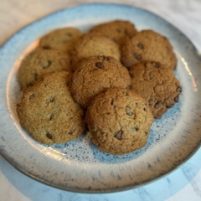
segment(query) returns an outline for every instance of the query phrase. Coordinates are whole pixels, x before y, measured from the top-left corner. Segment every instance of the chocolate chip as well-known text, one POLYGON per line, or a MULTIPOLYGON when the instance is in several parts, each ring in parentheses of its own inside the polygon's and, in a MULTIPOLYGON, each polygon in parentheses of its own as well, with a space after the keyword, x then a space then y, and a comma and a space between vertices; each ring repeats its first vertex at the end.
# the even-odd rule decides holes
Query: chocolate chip
POLYGON ((114 105, 114 99, 112 99, 110 103, 112 105, 114 105))
POLYGON ((182 91, 182 89, 179 85, 179 87, 177 87, 176 91, 179 93, 183 92, 182 91))
POLYGON ((33 82, 31 82, 27 84, 27 87, 29 87, 33 86, 33 82))
POLYGON ((144 49, 144 45, 142 43, 138 43, 137 46, 138 48, 143 49, 144 49))
POLYGON ((157 101, 154 106, 154 108, 159 109, 162 105, 163 104, 159 101, 157 101))
POLYGON ((55 101, 55 97, 49 97, 46 101, 47 104, 52 103, 55 101))
POLYGON ((179 98, 179 96, 176 96, 174 99, 175 102, 178 102, 179 98))
POLYGON ((67 132, 68 135, 72 135, 73 133, 73 131, 71 131, 67 132))
POLYGON ((136 53, 133 54, 133 55, 136 60, 141 61, 142 60, 142 56, 136 53))
POLYGON ((130 106, 126 106, 125 110, 127 115, 130 116, 132 116, 134 114, 130 106))
POLYGON ((160 68, 160 63, 156 62, 152 63, 154 64, 154 67, 159 68, 160 68))
POLYGON ((105 56, 103 56, 103 60, 110 61, 111 59, 111 57, 105 56))
POLYGON ((126 29, 124 30, 123 31, 125 35, 130 35, 129 31, 126 29))
POLYGON ((96 62, 95 65, 97 68, 103 68, 104 66, 102 62, 96 62))
POLYGON ((175 104, 173 102, 169 102, 167 105, 167 108, 169 108, 173 106, 175 104))
POLYGON ((131 78, 135 78, 135 73, 131 72, 130 71, 130 76, 131 78))
POLYGON ((46 137, 52 140, 53 138, 52 134, 48 132, 46 132, 46 137))
POLYGON ((135 130, 138 131, 139 131, 139 127, 135 127, 135 130))
POLYGON ((135 126, 136 127, 132 127, 131 130, 131 131, 135 133, 135 132, 139 131, 139 127, 135 126))
POLYGON ((42 68, 45 68, 43 69, 50 67, 52 63, 52 61, 48 60, 44 60, 42 64, 42 68))
POLYGON ((143 110, 146 111, 146 108, 144 106, 143 110))
POLYGON ((148 131, 145 131, 145 135, 147 136, 148 135, 148 131))
POLYGON ((55 97, 51 97, 49 100, 49 102, 54 102, 55 101, 55 97))
POLYGON ((38 78, 38 75, 39 74, 35 73, 34 73, 33 77, 34 75, 34 77, 35 82, 38 78))
POLYGON ((41 46, 44 47, 42 48, 47 50, 51 49, 51 47, 47 45, 41 46))
POLYGON ((50 114, 49 117, 50 122, 52 119, 53 121, 54 115, 54 114, 50 114))
POLYGON ((123 138, 123 132, 124 131, 121 130, 117 131, 114 135, 114 137, 118 139, 118 140, 122 140, 123 138))

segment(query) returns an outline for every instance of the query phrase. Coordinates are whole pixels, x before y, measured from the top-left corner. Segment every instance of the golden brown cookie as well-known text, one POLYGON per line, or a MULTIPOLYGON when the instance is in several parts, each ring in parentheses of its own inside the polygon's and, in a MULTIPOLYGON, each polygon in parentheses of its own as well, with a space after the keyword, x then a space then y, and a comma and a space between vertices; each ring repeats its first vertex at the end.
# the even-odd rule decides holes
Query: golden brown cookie
POLYGON ((145 100, 141 97, 130 90, 117 88, 112 88, 96 96, 88 108, 86 118, 89 130, 91 132, 92 140, 101 150, 114 154, 124 154, 132 151, 136 149, 140 148, 145 145, 147 140, 149 131, 153 120, 152 114, 145 100))
POLYGON ((85 34, 78 40, 75 46, 75 48, 72 52, 73 58, 73 64, 74 64, 78 61, 83 58, 86 58, 92 56, 109 56, 113 57, 118 60, 120 60, 120 51, 118 46, 115 42, 108 38, 103 36, 98 36, 91 34, 85 34))
POLYGON ((81 60, 77 65, 75 72, 73 73, 71 87, 71 91, 74 98, 78 103, 84 107, 86 107, 92 97, 103 91, 108 88, 115 87, 120 87, 125 88, 129 86, 131 82, 131 78, 130 77, 127 69, 121 65, 121 63, 115 59, 111 57, 99 56, 95 57, 91 57, 81 60))
POLYGON ((176 65, 176 57, 173 51, 173 49, 170 43, 167 38, 163 36, 158 33, 151 30, 146 30, 139 32, 130 39, 126 39, 124 44, 121 49, 122 56, 121 57, 122 62, 125 66, 130 67, 134 64, 147 60, 160 62, 160 63, 165 65, 166 67, 171 69, 175 69, 176 65))
POLYGON ((64 51, 67 52, 73 48, 75 42, 81 35, 81 33, 79 29, 71 27, 66 27, 68 28, 55 29, 57 30, 52 31, 44 36, 40 39, 40 46, 46 49, 56 49, 60 51, 64 51))
POLYGON ((70 59, 68 55, 56 50, 51 49, 47 49, 37 48, 36 49, 24 58, 19 69, 18 75, 18 79, 21 86, 23 88, 33 84, 35 81, 39 80, 41 76, 47 73, 54 72, 62 70, 71 71, 70 66, 70 59))
POLYGON ((83 117, 83 112, 78 104, 74 102, 73 98, 72 98, 67 85, 69 81, 70 77, 68 72, 62 72, 53 73, 45 75, 43 79, 32 86, 28 88, 23 92, 23 96, 20 103, 18 104, 17 109, 21 125, 28 131, 33 138, 40 142, 45 144, 60 143, 64 143, 79 136, 83 132, 84 128, 83 117))
POLYGON ((170 107, 176 102, 178 101, 179 94, 181 93, 181 87, 178 80, 175 77, 171 69, 168 68, 161 65, 161 63, 148 61, 148 62, 139 63, 131 67, 130 68, 130 73, 132 80, 132 88, 139 94, 148 102, 154 117, 158 118, 159 117, 170 107))
POLYGON ((137 33, 137 31, 135 27, 131 22, 124 20, 113 20, 115 21, 111 21, 104 23, 100 24, 94 27, 90 30, 90 33, 107 37, 113 40, 119 44, 121 44, 123 39, 126 37, 131 37, 137 33))

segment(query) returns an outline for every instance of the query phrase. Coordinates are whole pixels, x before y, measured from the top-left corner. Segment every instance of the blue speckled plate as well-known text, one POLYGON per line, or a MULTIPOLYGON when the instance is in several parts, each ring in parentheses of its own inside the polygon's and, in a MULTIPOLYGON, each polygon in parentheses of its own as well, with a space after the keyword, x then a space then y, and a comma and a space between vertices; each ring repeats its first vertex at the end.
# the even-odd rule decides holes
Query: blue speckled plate
POLYGON ((201 73, 201 61, 196 50, 188 38, 173 26, 159 17, 147 11, 137 8, 124 5, 106 4, 86 4, 60 11, 33 23, 14 35, 0 50, 0 153, 18 169, 35 179, 56 187, 71 191, 90 192, 101 192, 116 191, 130 188, 152 180, 167 173, 172 170, 184 161, 197 149, 200 144, 201 138, 201 73), (16 113, 15 106, 19 92, 19 87, 16 79, 16 75, 21 57, 37 39, 49 31, 58 27, 71 26, 75 26, 83 30, 87 30, 91 26, 104 21, 114 20, 112 19, 122 19, 129 20, 135 23, 138 29, 145 29, 150 28, 159 32, 169 38, 177 55, 178 63, 176 74, 181 83, 183 90, 179 102, 176 104, 163 115, 161 119, 155 121, 152 127, 147 144, 141 149, 126 155, 118 156, 102 153, 94 146, 90 142, 88 135, 83 136, 78 139, 62 145, 44 146, 35 141, 20 127, 16 113))

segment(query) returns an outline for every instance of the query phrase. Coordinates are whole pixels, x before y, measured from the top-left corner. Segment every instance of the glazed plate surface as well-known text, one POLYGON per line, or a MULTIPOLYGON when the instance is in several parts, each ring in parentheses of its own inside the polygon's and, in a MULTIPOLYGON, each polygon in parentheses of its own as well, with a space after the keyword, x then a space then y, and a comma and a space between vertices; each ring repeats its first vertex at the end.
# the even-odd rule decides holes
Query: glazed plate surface
POLYGON ((106 192, 117 191, 132 188, 150 181, 164 175, 174 169, 192 155, 200 145, 201 135, 201 60, 196 50, 190 40, 176 28, 158 16, 148 11, 126 5, 112 4, 85 4, 63 10, 50 15, 39 20, 29 25, 17 33, 6 43, 0 48, 0 153, 14 166, 25 174, 45 183, 66 190, 84 192, 106 192), (119 19, 129 20, 135 24, 138 29, 152 29, 168 37, 174 48, 178 61, 177 69, 175 73, 181 84, 183 90, 178 103, 171 108, 159 119, 153 123, 147 144, 142 148, 129 154, 118 156, 107 154, 100 151, 90 142, 89 135, 86 133, 79 138, 63 145, 57 145, 45 146, 35 141, 20 127, 15 106, 19 96, 19 87, 16 78, 18 67, 23 55, 36 45, 36 40, 46 33, 54 29, 67 26, 74 26, 79 28, 84 31, 97 24, 108 20, 119 19))

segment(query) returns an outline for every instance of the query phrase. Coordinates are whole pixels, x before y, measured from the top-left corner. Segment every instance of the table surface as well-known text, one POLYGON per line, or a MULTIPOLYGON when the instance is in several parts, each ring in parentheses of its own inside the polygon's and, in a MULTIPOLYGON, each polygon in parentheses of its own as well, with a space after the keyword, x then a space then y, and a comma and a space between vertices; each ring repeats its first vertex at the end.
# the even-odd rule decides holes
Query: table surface
MULTIPOLYGON (((195 155, 178 169, 166 176, 154 182, 132 190, 117 193, 105 194, 83 194, 67 192, 53 188, 35 181, 19 172, 0 156, 0 201, 62 201, 66 200, 75 201, 119 201, 123 200, 128 201, 132 200, 139 201, 160 201, 164 200, 175 201, 201 201, 201 147, 195 155)), ((97 2, 89 0, 85 1, 79 0, 53 0, 55 1, 47 0, 0 0, 0 45, 13 34, 18 30, 27 24, 51 12, 76 4, 86 2, 97 2)), ((193 42, 201 53, 201 1, 199 0, 147 0, 131 0, 121 1, 115 0, 110 2, 122 3, 123 2, 150 10, 165 18, 176 26, 186 34, 193 42)), ((104 2, 109 2, 105 0, 104 2)))

